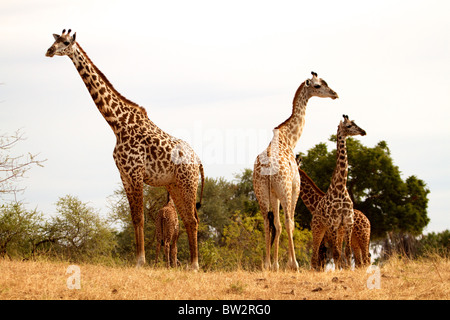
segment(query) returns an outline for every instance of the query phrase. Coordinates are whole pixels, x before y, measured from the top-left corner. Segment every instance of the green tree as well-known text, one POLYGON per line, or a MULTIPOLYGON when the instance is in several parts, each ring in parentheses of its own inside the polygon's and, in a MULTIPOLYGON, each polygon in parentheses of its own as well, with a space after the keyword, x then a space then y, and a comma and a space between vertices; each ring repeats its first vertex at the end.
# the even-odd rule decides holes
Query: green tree
POLYGON ((234 181, 235 187, 234 198, 236 203, 233 211, 240 210, 248 215, 253 216, 258 213, 259 207, 253 187, 253 171, 247 168, 243 170, 240 174, 236 174, 234 181))
POLYGON ((230 208, 234 206, 234 192, 235 186, 230 182, 222 178, 215 179, 206 177, 205 182, 202 205, 201 209, 199 211, 199 218, 201 223, 209 227, 205 229, 206 234, 202 235, 203 240, 214 235, 219 240, 223 234, 224 227, 228 224, 233 213, 233 209, 230 208))
MULTIPOLYGON (((347 187, 355 208, 361 210, 370 220, 372 227, 372 239, 384 238, 387 232, 405 232, 414 235, 420 234, 429 221, 427 214, 428 192, 425 182, 414 176, 410 176, 404 181, 401 177, 399 168, 394 165, 387 143, 383 140, 373 147, 368 147, 361 144, 359 140, 349 137, 347 141, 347 145, 349 168, 347 187)), ((326 143, 320 143, 309 150, 306 154, 300 153, 302 160, 302 168, 325 193, 331 181, 331 177, 336 164, 336 149, 328 151, 326 143)), ((303 228, 309 228, 311 215, 299 199, 296 210, 296 220, 303 228)), ((330 139, 331 142, 336 142, 336 136, 332 135, 330 139)))
POLYGON ((420 241, 421 247, 421 254, 436 254, 440 255, 444 257, 450 257, 450 230, 448 229, 438 233, 432 232, 422 237, 420 241))
POLYGON ((76 197, 68 195, 60 198, 56 204, 57 215, 51 218, 44 228, 45 232, 44 240, 40 243, 50 245, 52 252, 61 258, 67 258, 71 260, 82 261, 105 257, 111 257, 114 248, 116 244, 113 230, 108 223, 106 219, 102 219, 97 211, 86 204, 82 202, 76 197))
POLYGON ((223 178, 218 178, 214 179, 210 178, 205 178, 204 197, 202 206, 199 212, 199 218, 201 223, 207 226, 206 230, 210 230, 212 232, 202 235, 204 239, 215 235, 219 240, 223 235, 224 229, 232 220, 233 215, 239 211, 246 215, 253 216, 257 213, 259 209, 253 189, 252 176, 252 170, 246 169, 239 174, 236 174, 234 179, 231 183, 223 178))
POLYGON ((42 214, 34 210, 27 210, 22 203, 11 202, 0 206, 0 257, 6 256, 13 257, 26 257, 32 250, 34 243, 40 239, 40 231, 44 221, 42 214))
MULTIPOLYGON (((223 261, 218 261, 217 265, 221 266, 226 269, 233 269, 239 267, 248 270, 258 270, 262 269, 265 252, 264 223, 262 216, 258 214, 251 216, 238 211, 233 216, 229 224, 225 227, 224 231, 223 240, 224 244, 221 249, 223 261)), ((302 265, 309 265, 312 247, 312 235, 310 231, 300 228, 297 223, 294 233, 294 242, 297 261, 302 265)), ((279 260, 281 264, 288 261, 288 237, 284 226, 280 237, 279 250, 279 260)))

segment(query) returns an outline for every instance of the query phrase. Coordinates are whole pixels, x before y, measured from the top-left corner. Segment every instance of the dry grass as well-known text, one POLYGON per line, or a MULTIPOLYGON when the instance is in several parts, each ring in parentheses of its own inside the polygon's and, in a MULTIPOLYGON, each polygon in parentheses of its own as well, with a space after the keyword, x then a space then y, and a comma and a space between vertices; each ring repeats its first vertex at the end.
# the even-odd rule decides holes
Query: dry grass
POLYGON ((98 265, 80 264, 81 289, 68 289, 67 280, 71 275, 66 273, 68 263, 0 260, 0 300, 32 299, 66 300, 79 299, 86 300, 101 299, 199 300, 269 300, 273 299, 282 300, 322 299, 326 300, 393 299, 446 300, 450 298, 450 263, 449 259, 435 258, 418 261, 412 261, 405 259, 394 259, 380 268, 380 289, 367 289, 367 281, 371 274, 365 273, 367 269, 324 272, 316 272, 304 269, 297 273, 288 271, 272 272, 248 272, 244 271, 226 272, 193 272, 182 270, 155 269, 148 267, 137 269, 129 267, 107 267, 98 265))

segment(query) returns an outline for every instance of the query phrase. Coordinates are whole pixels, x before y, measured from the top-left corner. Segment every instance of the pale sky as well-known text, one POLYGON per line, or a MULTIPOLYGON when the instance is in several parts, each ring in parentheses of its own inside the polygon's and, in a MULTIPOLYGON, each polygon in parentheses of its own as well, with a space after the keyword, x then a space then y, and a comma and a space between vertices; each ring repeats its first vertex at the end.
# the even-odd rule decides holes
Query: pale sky
POLYGON ((39 153, 41 159, 47 159, 43 168, 33 168, 21 183, 28 188, 20 197, 29 207, 53 215, 57 199, 70 193, 106 214, 108 198, 120 185, 120 177, 112 157, 115 140, 114 134, 98 111, 72 63, 67 57, 45 58, 45 52, 53 42, 52 34, 69 28, 77 33, 77 40, 93 61, 122 95, 146 108, 149 118, 165 131, 190 143, 202 160, 207 177, 231 179, 245 168, 252 168, 256 156, 266 148, 272 136, 272 129, 290 116, 294 94, 298 86, 315 71, 340 95, 338 100, 312 98, 307 106, 305 128, 295 150, 304 152, 335 133, 343 114, 347 114, 367 131, 367 136, 357 138, 365 145, 371 147, 381 140, 387 141, 395 164, 401 169, 403 180, 412 174, 425 181, 430 190, 428 214, 431 220, 425 232, 439 232, 450 228, 447 201, 450 197, 450 125, 450 42, 449 1, 214 1, 24 1, 0 0, 0 133, 11 133, 21 128, 27 139, 14 150, 14 154, 39 153))

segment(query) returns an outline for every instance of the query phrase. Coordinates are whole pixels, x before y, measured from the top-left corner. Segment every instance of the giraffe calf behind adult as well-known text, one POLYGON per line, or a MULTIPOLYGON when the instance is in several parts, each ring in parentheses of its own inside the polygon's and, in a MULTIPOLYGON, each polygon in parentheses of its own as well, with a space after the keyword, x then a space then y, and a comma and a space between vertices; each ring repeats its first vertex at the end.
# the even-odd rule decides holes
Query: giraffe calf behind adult
POLYGON ((168 201, 166 205, 159 210, 156 216, 155 222, 156 226, 156 240, 157 238, 156 253, 155 264, 158 264, 159 254, 162 245, 164 248, 164 253, 166 260, 167 266, 168 268, 177 266, 177 242, 179 235, 179 225, 177 212, 174 203, 172 199, 168 195, 168 201))

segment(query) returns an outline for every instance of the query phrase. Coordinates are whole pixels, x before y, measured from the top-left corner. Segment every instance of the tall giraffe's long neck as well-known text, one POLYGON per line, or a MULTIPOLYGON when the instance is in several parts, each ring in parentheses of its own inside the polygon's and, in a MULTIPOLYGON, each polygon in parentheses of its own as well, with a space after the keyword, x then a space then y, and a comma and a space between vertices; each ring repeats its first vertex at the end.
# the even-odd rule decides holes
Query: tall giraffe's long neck
POLYGON ((110 126, 117 136, 125 127, 139 126, 143 124, 148 118, 145 110, 122 96, 110 83, 100 70, 96 67, 78 43, 76 42, 73 55, 68 56, 73 62, 88 90, 92 98, 98 109, 110 126))
POLYGON ((337 132, 336 167, 334 171, 331 183, 329 188, 335 188, 339 191, 344 192, 346 189, 347 180, 348 172, 348 163, 346 143, 346 135, 344 135, 341 129, 340 125, 337 132))
POLYGON ((293 110, 291 116, 285 121, 276 128, 281 130, 289 146, 294 149, 302 133, 305 123, 305 118, 306 108, 309 98, 307 87, 302 83, 298 89, 294 97, 293 104, 293 110))
POLYGON ((324 192, 318 188, 315 184, 311 179, 303 170, 299 169, 300 177, 301 181, 300 196, 303 202, 309 211, 313 214, 320 200, 324 196, 324 192))

